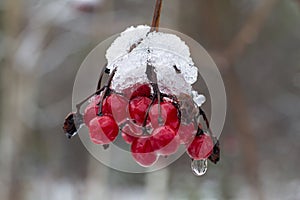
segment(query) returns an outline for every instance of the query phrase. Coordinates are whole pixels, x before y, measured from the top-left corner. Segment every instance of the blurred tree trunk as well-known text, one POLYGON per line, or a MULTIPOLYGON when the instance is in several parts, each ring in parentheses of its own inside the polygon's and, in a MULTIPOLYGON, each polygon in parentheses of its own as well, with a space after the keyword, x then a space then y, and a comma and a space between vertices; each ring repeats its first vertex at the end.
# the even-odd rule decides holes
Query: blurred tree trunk
MULTIPOLYGON (((15 142, 19 141, 17 144, 20 144, 19 138, 21 134, 21 124, 16 114, 18 108, 17 99, 17 95, 16 91, 19 89, 17 85, 19 80, 17 75, 11 68, 12 62, 13 49, 11 45, 7 42, 5 45, 6 54, 5 63, 2 69, 1 78, 2 83, 3 91, 2 95, 4 96, 1 107, 2 112, 1 137, 1 143, 0 148, 1 160, 0 158, 1 165, 0 178, 3 182, 2 184, 7 187, 1 188, 1 199, 18 199, 18 193, 13 198, 11 194, 14 187, 19 188, 17 183, 13 181, 13 172, 12 168, 14 167, 15 157, 18 151, 18 147, 14 146, 15 142)), ((18 30, 19 18, 19 10, 20 6, 18 1, 10 1, 6 0, 6 5, 5 20, 4 18, 5 25, 4 30, 6 35, 13 38, 18 30)))
POLYGON ((20 171, 20 165, 24 134, 26 130, 22 123, 20 116, 23 106, 26 106, 25 102, 30 98, 30 91, 26 90, 29 83, 30 86, 30 77, 22 77, 18 72, 13 69, 14 61, 13 62, 14 50, 17 44, 16 36, 17 36, 20 30, 22 1, 12 1, 8 0, 5 2, 6 10, 4 19, 4 30, 7 41, 5 45, 5 63, 2 69, 1 76, 3 91, 2 95, 4 96, 1 107, 2 113, 1 135, 0 156, 1 156, 0 163, 1 167, 0 178, 4 187, 1 187, 1 191, 0 198, 2 199, 15 200, 22 199, 22 181, 19 175, 20 171))

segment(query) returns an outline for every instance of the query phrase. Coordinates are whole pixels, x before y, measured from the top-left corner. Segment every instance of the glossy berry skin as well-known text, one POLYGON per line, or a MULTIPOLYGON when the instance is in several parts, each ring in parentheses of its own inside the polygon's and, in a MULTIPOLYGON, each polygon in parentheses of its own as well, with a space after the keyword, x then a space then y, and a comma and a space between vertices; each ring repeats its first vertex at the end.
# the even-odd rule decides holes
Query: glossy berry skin
POLYGON ((188 153, 190 157, 196 160, 206 159, 212 154, 213 148, 213 142, 210 136, 205 134, 198 136, 197 135, 189 146, 187 150, 188 153))
POLYGON ((130 100, 135 98, 138 97, 148 97, 148 99, 151 95, 151 89, 149 85, 150 84, 138 84, 140 83, 133 85, 132 87, 128 88, 123 91, 125 97, 129 98, 130 100))
POLYGON ((105 115, 112 115, 115 120, 117 123, 121 123, 125 121, 127 119, 128 115, 127 109, 128 105, 128 101, 122 96, 117 94, 112 94, 106 98, 105 99, 103 103, 102 112, 105 115))
POLYGON ((143 132, 142 128, 137 126, 137 125, 134 124, 129 122, 129 123, 125 125, 122 129, 122 136, 125 142, 129 144, 130 144, 136 139, 139 137, 141 137, 143 132))
POLYGON ((100 95, 98 95, 96 96, 92 98, 91 98, 90 102, 86 108, 84 112, 84 121, 87 127, 88 126, 89 126, 90 121, 96 117, 98 113, 99 109, 99 106, 97 104, 99 103, 100 99, 100 95))
POLYGON ((197 130, 194 125, 195 124, 191 123, 187 125, 183 125, 183 124, 180 126, 178 131, 178 135, 180 139, 180 143, 183 144, 187 145, 191 143, 193 140, 197 132, 197 130))
MULTIPOLYGON (((147 110, 151 103, 151 99, 147 97, 137 97, 133 99, 129 102, 129 113, 131 118, 135 123, 139 125, 143 125, 144 120, 146 115, 147 110)), ((150 122, 148 117, 147 121, 147 125, 150 122)))
POLYGON ((124 132, 122 131, 121 135, 124 141, 128 144, 132 144, 133 142, 133 141, 137 138, 131 135, 126 132, 124 132))
POLYGON ((171 127, 174 131, 177 131, 179 127, 180 123, 178 116, 178 112, 177 109, 172 103, 168 102, 162 102, 160 105, 160 114, 159 111, 159 105, 157 104, 153 105, 150 110, 149 115, 150 120, 153 128, 156 128, 160 126, 167 126, 171 127), (159 116, 161 116, 161 124, 159 124, 159 116))
POLYGON ((175 153, 176 153, 180 146, 180 141, 178 135, 176 135, 174 139, 167 145, 158 151, 159 154, 163 156, 166 156, 171 155, 175 153))
POLYGON ((91 120, 89 126, 90 137, 93 143, 98 144, 108 144, 115 140, 118 134, 119 130, 118 126, 115 121, 111 116, 98 116, 91 120))
POLYGON ((130 100, 131 99, 132 99, 136 97, 142 96, 145 97, 150 97, 151 93, 151 89, 148 84, 144 84, 140 86, 132 93, 130 100))
POLYGON ((157 161, 158 157, 158 155, 154 151, 151 140, 151 137, 141 137, 134 140, 131 146, 131 152, 134 159, 139 165, 146 167, 148 167, 152 165, 157 161))
POLYGON ((175 132, 171 127, 167 126, 163 126, 153 130, 152 134, 152 145, 155 151, 157 151, 158 154, 163 155, 170 155, 174 153, 178 150, 180 144, 179 139, 179 137, 177 137, 175 132))

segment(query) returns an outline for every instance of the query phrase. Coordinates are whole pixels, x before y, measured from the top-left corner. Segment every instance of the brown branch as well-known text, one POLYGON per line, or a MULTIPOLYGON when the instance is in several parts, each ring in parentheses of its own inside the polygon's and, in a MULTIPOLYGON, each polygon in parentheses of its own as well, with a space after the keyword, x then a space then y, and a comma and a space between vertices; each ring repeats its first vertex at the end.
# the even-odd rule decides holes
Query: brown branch
MULTIPOLYGON (((162 6, 162 1, 164 0, 156 0, 156 4, 155 6, 153 18, 151 28, 149 32, 147 34, 148 37, 148 34, 155 31, 157 32, 158 30, 160 19, 161 10, 162 6)), ((141 38, 141 39, 132 45, 128 51, 128 53, 132 52, 132 50, 134 50, 143 40, 143 38, 141 38)))
POLYGON ((160 22, 160 17, 161 13, 162 3, 163 0, 156 0, 156 2, 153 18, 152 23, 151 32, 156 31, 158 31, 159 24, 160 22))

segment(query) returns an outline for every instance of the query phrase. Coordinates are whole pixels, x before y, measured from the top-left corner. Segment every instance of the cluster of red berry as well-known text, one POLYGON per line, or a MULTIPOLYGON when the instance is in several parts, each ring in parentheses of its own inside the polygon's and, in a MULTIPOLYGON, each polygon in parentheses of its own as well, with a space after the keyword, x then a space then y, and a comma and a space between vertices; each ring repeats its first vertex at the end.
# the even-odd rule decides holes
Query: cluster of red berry
POLYGON ((117 93, 112 90, 106 91, 92 97, 89 104, 86 108, 83 116, 84 122, 89 129, 91 141, 97 144, 105 145, 113 142, 118 136, 119 130, 125 142, 131 145, 131 152, 134 160, 142 166, 147 167, 153 165, 157 160, 159 156, 168 156, 175 153, 181 144, 186 145, 187 151, 191 158, 196 160, 207 159, 212 153, 214 145, 211 136, 204 133, 200 125, 195 125, 194 121, 187 124, 181 122, 181 113, 179 105, 174 98, 166 95, 162 95, 158 99, 151 89, 151 84, 136 84, 135 86, 126 89, 121 93, 117 93))

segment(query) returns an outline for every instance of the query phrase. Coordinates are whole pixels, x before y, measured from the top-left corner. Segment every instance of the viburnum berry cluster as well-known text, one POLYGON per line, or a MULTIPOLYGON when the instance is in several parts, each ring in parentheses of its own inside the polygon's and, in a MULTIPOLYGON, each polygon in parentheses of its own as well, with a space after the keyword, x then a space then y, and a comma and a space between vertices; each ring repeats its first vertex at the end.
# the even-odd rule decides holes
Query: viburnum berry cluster
POLYGON ((79 112, 73 113, 66 118, 64 129, 67 135, 71 138, 77 131, 74 122, 74 117, 80 120, 88 127, 91 141, 96 144, 106 146, 115 141, 119 134, 131 147, 130 149, 133 159, 142 166, 147 167, 151 166, 158 160, 159 156, 168 156, 176 153, 180 145, 185 145, 189 156, 196 161, 209 159, 214 162, 218 161, 219 152, 218 145, 215 145, 212 136, 204 131, 197 117, 202 116, 208 128, 209 124, 205 114, 202 109, 194 104, 185 105, 188 101, 184 103, 180 102, 176 95, 168 94, 161 92, 158 86, 156 73, 153 66, 148 65, 146 70, 149 83, 137 83, 118 92, 111 87, 111 83, 115 75, 117 68, 111 73, 107 84, 103 87, 98 89, 97 92, 86 99, 77 106, 80 107, 88 98, 88 103, 82 116, 79 112), (198 110, 196 116, 182 118, 182 114, 187 113, 193 113, 195 109, 198 110))
POLYGON ((112 44, 106 52, 107 63, 100 75, 96 92, 77 104, 75 112, 70 114, 66 117, 63 130, 70 139, 76 134, 78 129, 84 124, 88 127, 90 140, 94 143, 108 148, 110 143, 114 143, 117 137, 121 137, 130 147, 132 157, 140 166, 149 167, 155 164, 160 156, 167 157, 176 153, 181 145, 185 145, 186 151, 192 161, 191 168, 196 175, 201 175, 206 172, 208 159, 214 163, 219 161, 220 153, 219 142, 211 133, 208 120, 201 106, 206 98, 193 89, 193 84, 197 81, 198 69, 194 64, 190 55, 189 47, 177 35, 158 32, 158 25, 162 0, 157 1, 152 27, 145 26, 131 27, 122 33, 112 44), (88 102, 82 115, 81 107, 88 102), (204 121, 205 127, 201 126, 204 121))
MULTIPOLYGON (((92 97, 84 112, 83 119, 85 124, 88 128, 92 142, 96 144, 107 145, 114 141, 117 138, 119 131, 125 142, 131 145, 131 152, 134 160, 142 166, 148 167, 154 164, 159 156, 167 156, 176 153, 181 143, 188 147, 188 154, 194 159, 206 159, 212 154, 213 144, 211 137, 201 132, 197 133, 197 126, 193 123, 181 125, 181 113, 178 102, 174 96, 169 96, 163 93, 157 94, 157 88, 155 84, 150 84, 144 83, 142 84, 137 84, 132 87, 124 89, 122 93, 117 94, 114 90, 108 88, 92 97)), ((198 129, 202 131, 199 126, 198 129)))

